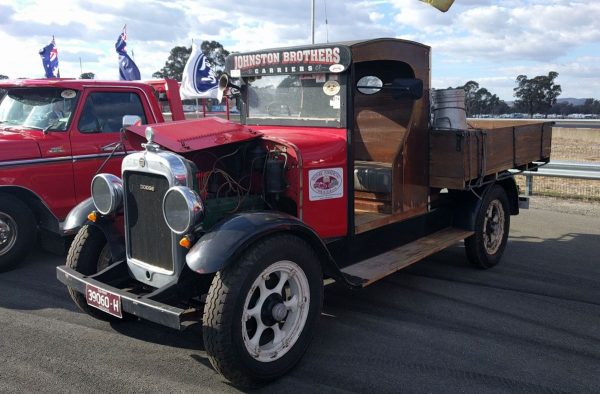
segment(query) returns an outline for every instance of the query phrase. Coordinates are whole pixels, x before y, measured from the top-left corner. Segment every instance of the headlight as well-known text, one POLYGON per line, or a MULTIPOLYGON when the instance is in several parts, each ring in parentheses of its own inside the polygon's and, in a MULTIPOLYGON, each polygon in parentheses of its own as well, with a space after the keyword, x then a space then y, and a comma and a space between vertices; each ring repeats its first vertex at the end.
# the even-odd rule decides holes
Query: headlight
POLYGON ((97 174, 92 181, 91 191, 93 202, 98 212, 105 215, 115 212, 121 207, 123 199, 123 186, 120 178, 111 174, 97 174))
POLYGON ((197 193, 187 187, 181 186, 173 186, 166 193, 163 200, 163 212, 164 218, 167 224, 172 231, 177 234, 183 234, 189 231, 191 228, 202 220, 204 213, 204 206, 201 199, 197 193))

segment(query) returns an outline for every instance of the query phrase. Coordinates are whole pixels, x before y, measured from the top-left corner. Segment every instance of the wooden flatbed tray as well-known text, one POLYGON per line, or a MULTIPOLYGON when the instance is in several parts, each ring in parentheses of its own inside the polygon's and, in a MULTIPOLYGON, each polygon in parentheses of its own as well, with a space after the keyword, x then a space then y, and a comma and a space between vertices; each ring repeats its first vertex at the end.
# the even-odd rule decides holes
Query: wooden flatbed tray
POLYGON ((533 121, 523 121, 469 120, 469 129, 465 130, 447 129, 434 129, 430 131, 430 187, 456 189, 463 190, 480 184, 488 178, 510 169, 523 169, 535 167, 535 162, 548 162, 550 157, 552 129, 553 122, 533 121))

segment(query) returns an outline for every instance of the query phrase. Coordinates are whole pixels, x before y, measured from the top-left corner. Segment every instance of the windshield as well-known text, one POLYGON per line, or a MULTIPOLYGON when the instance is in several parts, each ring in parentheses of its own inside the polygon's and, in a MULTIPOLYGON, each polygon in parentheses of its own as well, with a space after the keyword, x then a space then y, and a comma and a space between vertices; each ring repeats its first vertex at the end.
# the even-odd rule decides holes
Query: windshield
POLYGON ((344 104, 345 90, 338 74, 298 74, 294 75, 270 75, 247 79, 247 94, 248 118, 257 119, 266 119, 306 121, 310 123, 323 123, 334 122, 338 127, 341 123, 344 104))
POLYGON ((63 131, 67 129, 78 97, 78 92, 70 89, 50 88, 8 88, 6 94, 0 103, 0 127, 29 128, 44 130, 52 130, 63 131))

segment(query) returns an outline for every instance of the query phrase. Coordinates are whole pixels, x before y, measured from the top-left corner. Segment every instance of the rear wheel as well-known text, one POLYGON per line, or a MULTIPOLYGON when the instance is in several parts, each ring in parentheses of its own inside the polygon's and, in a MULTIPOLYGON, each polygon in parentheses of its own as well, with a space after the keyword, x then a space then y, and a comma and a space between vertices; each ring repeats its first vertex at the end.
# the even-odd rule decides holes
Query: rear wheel
POLYGON ((236 385, 244 387, 255 387, 280 377, 292 368, 301 358, 308 346, 320 314, 323 294, 321 267, 314 251, 305 241, 290 235, 279 235, 267 239, 253 246, 237 262, 216 274, 211 285, 204 310, 203 325, 204 343, 211 362, 215 369, 236 385))
MULTIPOLYGON (((84 225, 77 234, 69 250, 67 257, 66 265, 70 268, 84 275, 92 275, 106 268, 112 263, 110 250, 104 234, 98 228, 88 225, 84 225)), ((96 318, 107 321, 113 319, 113 317, 87 304, 85 296, 69 287, 68 288, 69 294, 77 306, 84 312, 96 318)))
POLYGON ((510 221, 509 206, 507 195, 503 188, 496 184, 485 196, 475 221, 475 234, 465 239, 465 247, 468 259, 473 264, 482 268, 490 268, 498 264, 505 249, 509 232, 510 221))
POLYGON ((2 194, 0 196, 0 272, 7 271, 13 268, 24 259, 35 243, 36 239, 36 224, 34 215, 27 205, 13 196, 2 194))

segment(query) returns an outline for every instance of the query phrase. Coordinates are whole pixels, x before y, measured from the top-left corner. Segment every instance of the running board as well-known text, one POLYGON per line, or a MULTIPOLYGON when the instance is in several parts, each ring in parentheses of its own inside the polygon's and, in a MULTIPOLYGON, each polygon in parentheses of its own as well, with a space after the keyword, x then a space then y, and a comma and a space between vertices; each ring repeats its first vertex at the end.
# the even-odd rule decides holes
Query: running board
POLYGON ((472 235, 473 231, 449 227, 387 252, 368 259, 344 268, 341 270, 348 281, 359 286, 365 287, 379 280, 424 258, 444 249, 451 245, 472 235))

